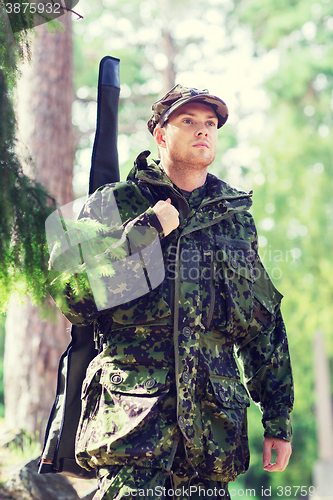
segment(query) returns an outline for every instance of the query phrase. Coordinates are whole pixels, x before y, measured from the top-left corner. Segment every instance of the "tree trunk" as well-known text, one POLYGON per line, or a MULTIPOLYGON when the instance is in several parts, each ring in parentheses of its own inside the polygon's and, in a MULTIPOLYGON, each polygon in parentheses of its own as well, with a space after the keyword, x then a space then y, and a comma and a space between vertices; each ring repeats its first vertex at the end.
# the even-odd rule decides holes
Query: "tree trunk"
POLYGON ((177 54, 175 47, 174 41, 171 34, 169 30, 163 30, 163 46, 164 52, 168 59, 168 64, 164 71, 162 71, 164 83, 163 95, 175 86, 176 72, 174 66, 174 61, 177 54))
MULTIPOLYGON (((32 66, 25 65, 22 69, 22 76, 17 87, 17 107, 18 135, 21 146, 20 152, 26 156, 30 154, 35 165, 30 174, 48 189, 60 206, 73 201, 72 176, 74 153, 74 136, 71 118, 71 107, 73 99, 72 72, 72 49, 71 14, 66 14, 60 18, 65 27, 65 31, 51 34, 44 24, 36 29, 38 35, 33 47, 32 66)), ((7 426, 13 428, 23 428, 42 437, 55 394, 59 358, 69 341, 69 322, 57 311, 57 324, 41 321, 38 310, 28 301, 24 304, 12 302, 7 313, 4 370, 5 398, 5 417, 7 426)))

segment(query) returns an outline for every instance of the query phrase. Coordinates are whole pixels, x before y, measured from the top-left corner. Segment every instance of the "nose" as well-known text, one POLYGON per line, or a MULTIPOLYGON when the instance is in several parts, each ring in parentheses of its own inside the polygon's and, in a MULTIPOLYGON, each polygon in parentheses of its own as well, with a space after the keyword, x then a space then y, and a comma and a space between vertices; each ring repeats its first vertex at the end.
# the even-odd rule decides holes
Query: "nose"
POLYGON ((199 124, 197 129, 196 131, 196 135, 199 136, 204 135, 206 138, 208 135, 208 128, 207 126, 204 122, 199 124))

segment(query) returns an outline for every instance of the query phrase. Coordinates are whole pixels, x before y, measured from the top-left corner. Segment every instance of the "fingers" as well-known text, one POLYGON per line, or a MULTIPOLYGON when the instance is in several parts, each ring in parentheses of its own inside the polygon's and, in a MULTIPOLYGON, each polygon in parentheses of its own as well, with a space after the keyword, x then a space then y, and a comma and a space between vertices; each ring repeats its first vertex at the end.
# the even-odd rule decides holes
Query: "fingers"
POLYGON ((292 451, 291 447, 291 443, 285 440, 274 438, 265 437, 263 445, 263 460, 264 470, 271 472, 278 471, 283 471, 287 467, 292 451), (275 449, 277 454, 276 461, 272 465, 271 460, 272 449, 275 449))
POLYGON ((264 469, 272 465, 271 463, 272 447, 270 441, 266 438, 264 438, 263 445, 263 463, 264 469))
POLYGON ((153 209, 158 218, 163 229, 164 235, 166 236, 172 231, 178 227, 179 223, 179 213, 175 207, 171 204, 171 200, 169 197, 166 201, 160 200, 154 205, 153 209))

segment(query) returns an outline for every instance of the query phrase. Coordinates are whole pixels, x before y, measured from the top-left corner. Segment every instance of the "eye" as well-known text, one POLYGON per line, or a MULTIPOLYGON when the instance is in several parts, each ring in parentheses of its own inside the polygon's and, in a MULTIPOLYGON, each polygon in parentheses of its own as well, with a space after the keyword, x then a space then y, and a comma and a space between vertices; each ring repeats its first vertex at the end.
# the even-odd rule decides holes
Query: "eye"
POLYGON ((216 127, 216 123, 212 121, 210 121, 206 123, 211 127, 216 127))
POLYGON ((192 123, 191 119, 187 118, 186 117, 183 121, 183 123, 192 123))

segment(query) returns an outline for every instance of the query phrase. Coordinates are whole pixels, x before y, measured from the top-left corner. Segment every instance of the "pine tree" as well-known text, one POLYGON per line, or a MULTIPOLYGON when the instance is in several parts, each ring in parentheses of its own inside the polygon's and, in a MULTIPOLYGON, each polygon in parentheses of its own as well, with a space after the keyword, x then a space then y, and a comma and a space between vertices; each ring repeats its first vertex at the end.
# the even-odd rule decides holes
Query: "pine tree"
MULTIPOLYGON (((0 44, 1 48, 0 75, 0 161, 3 183, 0 196, 0 308, 7 313, 4 369, 5 401, 5 414, 7 426, 24 428, 32 433, 39 432, 41 438, 54 396, 59 358, 69 340, 69 323, 59 312, 57 324, 40 319, 40 312, 51 313, 54 321, 55 314, 50 305, 47 292, 48 262, 49 257, 45 233, 45 220, 57 207, 73 201, 72 184, 72 171, 74 152, 74 139, 71 127, 72 75, 71 21, 69 13, 60 18, 64 28, 52 35, 46 25, 35 29, 17 29, 13 26, 14 19, 9 19, 1 4, 0 44), (29 99, 28 122, 22 126, 20 88, 29 99), (18 295, 12 292, 18 292, 25 302, 21 305, 12 299, 18 295), (31 79, 25 77, 26 70, 30 75, 31 79)), ((28 26, 28 21, 20 25, 28 26)))
MULTIPOLYGON (((48 258, 45 242, 45 221, 47 217, 55 208, 55 201, 42 185, 24 174, 21 163, 15 152, 16 139, 16 123, 13 105, 13 97, 12 92, 18 77, 18 63, 23 60, 30 60, 30 51, 32 35, 32 30, 24 29, 13 33, 11 25, 3 3, 0 3, 0 10, 0 162, 2 185, 0 192, 0 310, 4 311, 8 302, 10 295, 13 291, 29 292, 34 302, 40 305, 45 302, 46 291, 47 262, 48 258)), ((28 18, 25 26, 29 26, 28 18)))

